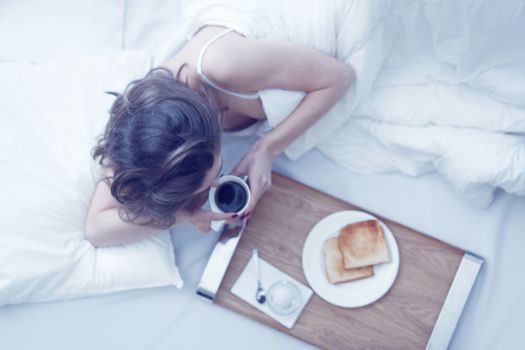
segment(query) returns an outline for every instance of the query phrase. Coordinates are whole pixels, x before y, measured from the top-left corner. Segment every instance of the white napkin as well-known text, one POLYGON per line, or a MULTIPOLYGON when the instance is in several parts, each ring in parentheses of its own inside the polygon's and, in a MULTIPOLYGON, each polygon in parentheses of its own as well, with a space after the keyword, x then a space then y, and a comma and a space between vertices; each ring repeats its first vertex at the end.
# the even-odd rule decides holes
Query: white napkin
POLYGON ((283 280, 287 280, 297 286, 301 294, 301 304, 297 311, 288 315, 279 315, 275 313, 269 308, 268 303, 260 304, 256 301, 255 296, 257 286, 257 282, 255 272, 254 257, 252 256, 238 279, 232 287, 231 292, 261 311, 268 315, 283 325, 290 329, 292 328, 313 293, 311 289, 296 280, 263 260, 259 258, 261 283, 266 292, 267 292, 273 283, 283 280))

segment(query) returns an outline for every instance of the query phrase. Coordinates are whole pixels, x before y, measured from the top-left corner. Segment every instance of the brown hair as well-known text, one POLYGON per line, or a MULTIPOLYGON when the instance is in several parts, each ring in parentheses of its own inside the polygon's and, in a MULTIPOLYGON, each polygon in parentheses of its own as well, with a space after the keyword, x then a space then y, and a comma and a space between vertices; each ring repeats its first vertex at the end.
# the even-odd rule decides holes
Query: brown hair
POLYGON ((121 205, 119 213, 123 221, 132 222, 141 217, 150 219, 145 224, 162 228, 167 228, 174 224, 176 211, 184 207, 203 183, 207 173, 211 168, 220 148, 221 128, 221 120, 220 113, 213 98, 206 92, 197 92, 175 79, 169 69, 157 68, 150 71, 144 78, 131 82, 122 94, 111 93, 117 97, 111 108, 109 121, 92 154, 94 159, 100 158, 99 163, 105 168, 112 169, 113 175, 104 179, 111 188, 111 194, 121 205))

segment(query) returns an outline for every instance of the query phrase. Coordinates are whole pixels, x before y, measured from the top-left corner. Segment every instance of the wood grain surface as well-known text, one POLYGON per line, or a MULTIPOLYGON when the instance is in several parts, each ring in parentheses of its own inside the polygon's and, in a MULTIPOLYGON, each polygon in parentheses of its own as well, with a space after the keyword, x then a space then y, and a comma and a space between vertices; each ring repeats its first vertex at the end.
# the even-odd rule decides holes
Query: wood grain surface
POLYGON ((260 257, 308 286, 303 272, 301 261, 303 245, 310 230, 319 220, 332 213, 343 210, 362 210, 352 205, 273 172, 271 189, 262 197, 255 210, 234 255, 216 298, 216 304, 239 313, 324 349, 424 349, 430 335, 462 257, 463 251, 396 223, 379 217, 395 235, 400 250, 400 268, 397 278, 389 292, 383 298, 368 306, 351 309, 342 308, 329 304, 314 293, 291 331, 231 293, 231 288, 248 262, 253 248, 259 248, 260 257))

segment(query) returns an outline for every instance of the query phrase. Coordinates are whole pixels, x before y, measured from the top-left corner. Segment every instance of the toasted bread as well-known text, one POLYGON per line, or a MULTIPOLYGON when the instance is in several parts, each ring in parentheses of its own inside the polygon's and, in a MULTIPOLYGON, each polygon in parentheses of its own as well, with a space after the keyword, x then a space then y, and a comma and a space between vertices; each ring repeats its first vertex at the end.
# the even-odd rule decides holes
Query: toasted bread
POLYGON ((382 263, 390 261, 390 255, 381 224, 376 220, 368 220, 347 225, 340 230, 340 234, 338 238, 338 245, 343 257, 343 266, 347 269, 354 268, 382 263))
POLYGON ((372 276, 373 274, 373 267, 371 266, 362 267, 354 269, 344 269, 342 259, 342 255, 338 245, 338 238, 331 238, 324 242, 323 251, 326 275, 329 282, 333 284, 354 280, 372 276))

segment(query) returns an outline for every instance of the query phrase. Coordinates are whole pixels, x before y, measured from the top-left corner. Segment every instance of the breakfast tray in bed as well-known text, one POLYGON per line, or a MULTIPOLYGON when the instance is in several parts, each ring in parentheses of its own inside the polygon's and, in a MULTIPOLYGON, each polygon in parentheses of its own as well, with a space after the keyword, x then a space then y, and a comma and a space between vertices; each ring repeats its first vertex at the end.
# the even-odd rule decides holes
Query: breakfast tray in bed
POLYGON ((341 308, 328 303, 314 293, 293 328, 288 329, 234 295, 230 290, 249 260, 253 248, 257 248, 266 261, 308 286, 302 267, 301 258, 304 241, 312 227, 321 219, 334 212, 345 210, 364 210, 273 172, 272 187, 260 200, 236 247, 228 267, 213 300, 216 304, 246 316, 324 349, 446 349, 448 345, 483 261, 478 257, 380 216, 375 215, 388 226, 396 238, 400 254, 400 265, 397 278, 388 293, 373 304, 358 308, 341 308))

